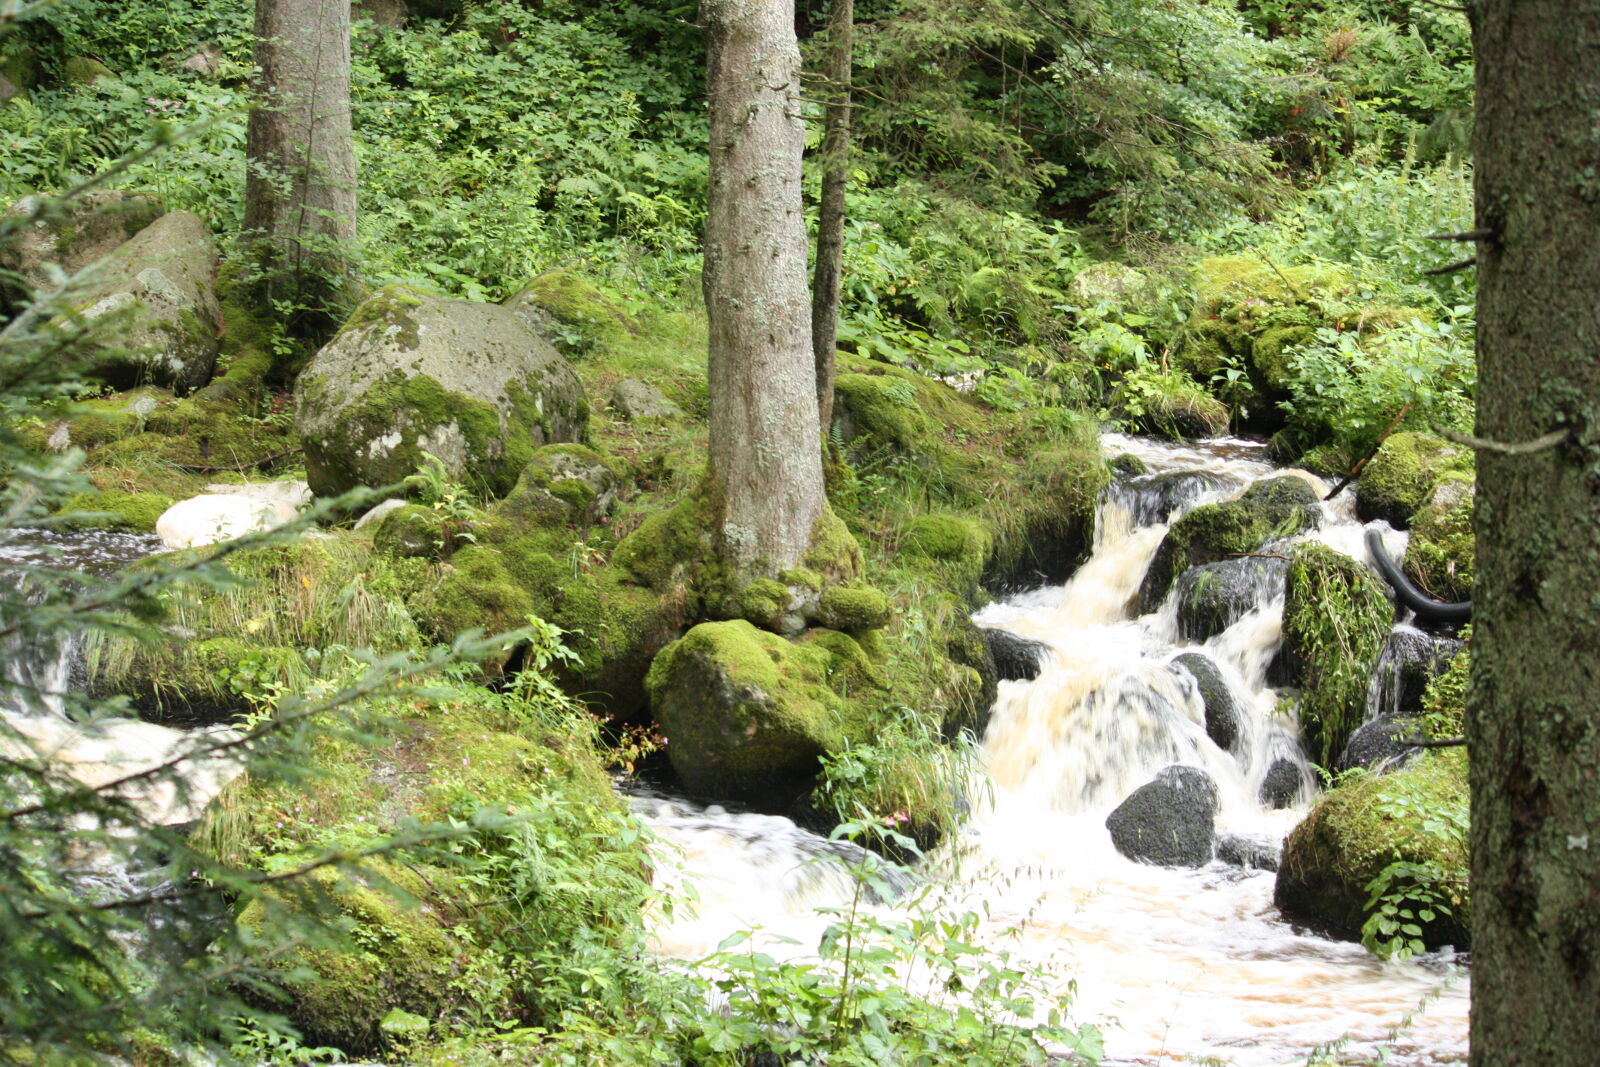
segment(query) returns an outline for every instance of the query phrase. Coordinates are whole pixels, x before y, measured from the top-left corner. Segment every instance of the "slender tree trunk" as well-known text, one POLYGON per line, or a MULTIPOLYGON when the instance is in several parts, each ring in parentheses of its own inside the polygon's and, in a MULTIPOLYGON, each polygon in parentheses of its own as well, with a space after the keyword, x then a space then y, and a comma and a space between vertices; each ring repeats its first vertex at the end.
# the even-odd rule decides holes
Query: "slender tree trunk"
POLYGON ((265 295, 300 306, 296 323, 312 334, 332 324, 346 299, 352 275, 350 260, 357 210, 356 171, 350 113, 350 0, 257 0, 255 25, 258 105, 250 114, 247 139, 248 162, 244 224, 247 239, 255 245, 265 295))
POLYGON ((824 72, 828 94, 822 150, 823 170, 812 306, 812 334, 820 425, 824 433, 831 427, 834 394, 835 356, 840 299, 845 201, 851 137, 850 124, 854 0, 833 0, 827 30, 827 55, 824 72))
POLYGON ((1600 1045, 1600 597, 1600 180, 1600 0, 1476 0, 1473 15, 1477 78, 1476 165, 1477 226, 1494 234, 1479 245, 1478 434, 1494 441, 1517 444, 1566 428, 1568 442, 1526 455, 1479 450, 1478 559, 1468 737, 1471 746, 1473 946, 1472 1063, 1478 1067, 1555 1067, 1593 1063, 1600 1045))
POLYGON ((793 28, 793 0, 701 0, 700 17, 707 41, 711 130, 708 216, 706 226, 704 284, 709 317, 710 457, 718 550, 723 559, 744 575, 770 574, 798 563, 808 547, 812 526, 824 507, 814 369, 809 348, 810 310, 806 281, 807 247, 801 189, 803 123, 800 111, 800 58, 793 28))

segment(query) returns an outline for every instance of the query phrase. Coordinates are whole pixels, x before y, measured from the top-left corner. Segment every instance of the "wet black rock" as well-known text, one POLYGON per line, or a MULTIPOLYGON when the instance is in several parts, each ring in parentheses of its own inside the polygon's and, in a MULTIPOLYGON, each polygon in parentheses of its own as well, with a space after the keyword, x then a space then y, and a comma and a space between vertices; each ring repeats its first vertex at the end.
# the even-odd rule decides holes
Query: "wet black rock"
POLYGON ((1214 823, 1219 801, 1217 788, 1211 777, 1199 768, 1176 764, 1160 771, 1153 780, 1135 790, 1108 816, 1106 824, 1118 853, 1138 862, 1169 867, 1201 867, 1212 860, 1214 823))
POLYGON ((1216 842, 1216 859, 1225 864, 1247 870, 1277 871, 1279 866, 1281 844, 1268 838, 1228 833, 1218 835, 1216 842))
POLYGON ((1259 800, 1262 805, 1274 809, 1282 809, 1292 806, 1298 798, 1301 790, 1302 778, 1300 767, 1294 760, 1280 756, 1270 764, 1259 790, 1259 800))
POLYGON ((1176 672, 1191 678, 1198 687, 1204 705, 1207 734, 1218 747, 1228 751, 1236 748, 1241 734, 1243 714, 1216 664, 1208 656, 1190 651, 1174 658, 1169 666, 1176 672))
POLYGON ((1183 573, 1176 583, 1177 615, 1180 636, 1186 640, 1203 641, 1222 632, 1245 615, 1273 597, 1283 595, 1287 580, 1288 560, 1275 558, 1243 557, 1192 567, 1183 573))
POLYGON ((1225 483, 1220 477, 1209 472, 1197 470, 1181 470, 1133 477, 1119 483, 1111 490, 1126 501, 1133 518, 1133 526, 1140 527, 1167 522, 1175 512, 1191 504, 1203 494, 1219 488, 1225 483))
POLYGON ((1421 711, 1423 695, 1429 683, 1446 669, 1463 642, 1453 638, 1433 636, 1411 627, 1402 627, 1390 632, 1374 672, 1374 684, 1377 688, 1375 709, 1380 715, 1421 711))
POLYGON ((1337 769, 1342 771, 1361 767, 1381 773, 1396 770, 1405 765, 1420 749, 1415 746, 1400 744, 1397 739, 1417 736, 1422 729, 1422 723, 1416 717, 1402 714, 1381 716, 1358 727, 1351 735, 1338 761, 1337 769))
POLYGON ((993 628, 981 628, 983 640, 994 662, 997 679, 1002 680, 1032 680, 1036 678, 1049 654, 1049 646, 1042 642, 1021 637, 1004 630, 993 628))

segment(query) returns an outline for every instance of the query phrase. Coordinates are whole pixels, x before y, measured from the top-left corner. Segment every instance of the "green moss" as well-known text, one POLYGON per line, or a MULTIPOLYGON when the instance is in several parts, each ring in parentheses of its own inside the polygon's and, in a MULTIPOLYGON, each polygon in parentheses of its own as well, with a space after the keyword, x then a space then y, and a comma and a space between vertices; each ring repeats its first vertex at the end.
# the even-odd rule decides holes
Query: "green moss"
POLYGON ((402 347, 413 349, 418 341, 417 324, 408 311, 422 305, 432 294, 414 286, 395 284, 378 289, 359 305, 341 328, 337 336, 359 331, 375 326, 388 330, 392 328, 402 347))
POLYGON ((1113 471, 1124 476, 1135 476, 1148 473, 1149 467, 1142 458, 1131 453, 1124 453, 1114 456, 1110 461, 1110 465, 1113 471))
POLYGON ((520 474, 516 484, 495 509, 495 514, 521 527, 583 527, 598 521, 618 494, 627 471, 625 463, 580 444, 564 443, 544 446, 536 450, 520 474))
POLYGON ((1475 476, 1467 472, 1446 472, 1429 493, 1428 501, 1414 516, 1403 565, 1408 575, 1429 595, 1447 602, 1468 601, 1472 596, 1475 573, 1475 539, 1473 524, 1475 476))
POLYGON ((79 512, 87 513, 84 518, 74 520, 69 524, 74 528, 102 528, 144 533, 153 533, 158 517, 175 503, 171 497, 157 493, 128 493, 109 490, 96 490, 77 494, 70 498, 62 509, 63 513, 79 512))
POLYGON ((1179 575, 1189 568, 1257 552, 1269 541, 1294 536, 1314 527, 1319 520, 1316 491, 1302 477, 1282 476, 1253 484, 1239 499, 1195 508, 1175 521, 1155 554, 1141 586, 1141 611, 1151 611, 1158 607, 1179 575))
POLYGON ((447 525, 448 519, 441 510, 414 504, 408 504, 385 513, 378 521, 372 533, 374 549, 396 558, 437 559, 448 554, 453 545, 447 525))
MULTIPOLYGON (((378 889, 324 868, 311 875, 312 900, 324 897, 348 928, 348 943, 339 947, 300 948, 290 952, 273 964, 273 982, 288 995, 283 1007, 309 1045, 331 1044, 352 1051, 372 1050, 380 1046, 379 1022, 395 1007, 432 1019, 438 1017, 450 1002, 462 946, 449 937, 437 913, 416 903, 427 895, 428 883, 420 876, 394 864, 378 862, 372 866, 382 879, 378 889), (403 890, 408 900, 399 899, 390 886, 403 890)), ((309 901, 285 893, 251 903, 239 917, 239 926, 268 945, 289 942, 302 925, 309 901)), ((449 878, 442 871, 431 870, 428 879, 449 878)))
POLYGON ((854 632, 880 628, 887 624, 892 614, 892 606, 887 596, 879 590, 868 586, 859 587, 831 586, 822 593, 819 618, 824 625, 834 629, 854 632))
POLYGON ((669 510, 649 516, 639 527, 620 542, 612 556, 612 563, 640 585, 661 591, 683 580, 687 569, 704 556, 706 549, 704 539, 709 529, 708 502, 702 493, 694 493, 669 510))
POLYGON ((775 630, 778 619, 789 612, 792 598, 789 589, 780 582, 772 579, 759 579, 748 584, 739 594, 739 605, 741 617, 763 628, 775 630))
POLYGON ((1427 498, 1434 485, 1445 472, 1466 472, 1473 469, 1472 452, 1428 434, 1401 431, 1390 436, 1364 468, 1356 485, 1358 514, 1365 520, 1382 519, 1404 528, 1427 498))
POLYGON ((1470 675, 1472 626, 1462 630, 1462 645, 1445 670, 1430 681, 1423 695, 1422 704, 1430 737, 1455 737, 1463 734, 1470 675))
POLYGON ((1395 616, 1381 584, 1364 565, 1325 546, 1313 543, 1297 547, 1290 560, 1283 626, 1284 652, 1300 690, 1298 710, 1305 748, 1313 761, 1327 768, 1334 765, 1351 733, 1365 718, 1368 684, 1395 616))
POLYGON ((1368 884, 1394 861, 1419 864, 1441 875, 1440 890, 1453 897, 1451 914, 1423 924, 1423 939, 1430 949, 1453 943, 1459 950, 1469 947, 1470 903, 1467 898, 1468 857, 1463 836, 1431 832, 1428 825, 1441 823, 1439 813, 1449 811, 1464 825, 1467 806, 1466 762, 1462 753, 1427 753, 1399 772, 1359 779, 1328 792, 1285 842, 1276 895, 1280 907, 1297 920, 1313 922, 1349 939, 1358 939, 1367 914, 1368 884))
POLYGON ((115 75, 106 65, 91 57, 74 56, 64 60, 61 66, 61 77, 66 84, 76 86, 87 86, 103 79, 114 79, 115 75))
POLYGON ((865 436, 874 444, 889 446, 903 452, 921 451, 935 430, 933 422, 919 407, 917 389, 902 377, 888 374, 842 373, 835 380, 836 404, 840 413, 848 418, 851 436, 865 436))
POLYGON ((1229 415, 1226 405, 1208 393, 1187 375, 1177 372, 1160 375, 1143 375, 1119 385, 1112 392, 1110 402, 1117 411, 1145 433, 1176 440, 1220 435, 1228 429, 1229 415))
MULTIPOLYGON (((433 640, 447 643, 463 632, 477 629, 492 634, 524 627, 528 615, 535 614, 531 594, 511 578, 500 551, 488 547, 468 546, 451 556, 436 581, 410 598, 408 604, 423 634, 433 640)), ((503 667, 512 652, 508 646, 499 656, 483 662, 484 668, 492 673, 503 667)))
POLYGON ((689 789, 716 795, 760 796, 811 776, 822 753, 837 749, 848 735, 851 716, 845 701, 829 687, 828 678, 836 657, 825 643, 794 644, 741 620, 700 624, 663 650, 652 663, 646 682, 656 719, 667 738, 673 767, 689 789))
POLYGON ((1274 396, 1287 396, 1289 384, 1293 376, 1290 360, 1290 355, 1294 348, 1310 340, 1315 335, 1315 329, 1310 325, 1299 324, 1269 328, 1261 333, 1252 346, 1252 358, 1254 369, 1274 396))
POLYGON ((839 582, 859 578, 863 571, 863 557, 858 543, 848 527, 829 505, 825 504, 821 513, 813 523, 806 553, 802 560, 803 568, 822 577, 826 582, 839 582))
POLYGON ((554 270, 534 278, 506 302, 507 306, 529 315, 542 332, 549 334, 565 353, 576 356, 586 355, 607 343, 638 337, 642 332, 640 325, 623 307, 616 297, 592 282, 566 270, 554 270), (556 326, 551 329, 541 318, 549 320, 556 326))

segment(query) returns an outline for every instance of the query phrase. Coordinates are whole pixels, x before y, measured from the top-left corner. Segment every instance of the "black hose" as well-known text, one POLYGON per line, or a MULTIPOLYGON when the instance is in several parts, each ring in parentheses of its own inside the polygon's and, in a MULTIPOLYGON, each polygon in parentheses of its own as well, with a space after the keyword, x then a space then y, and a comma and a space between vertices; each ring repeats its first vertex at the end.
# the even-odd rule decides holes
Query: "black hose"
POLYGON ((1462 623, 1470 621, 1472 609, 1471 601, 1449 603, 1434 599, 1418 588, 1403 572, 1388 553, 1379 530, 1368 529, 1365 536, 1366 544, 1380 573, 1393 588, 1399 600, 1419 617, 1443 622, 1462 623))

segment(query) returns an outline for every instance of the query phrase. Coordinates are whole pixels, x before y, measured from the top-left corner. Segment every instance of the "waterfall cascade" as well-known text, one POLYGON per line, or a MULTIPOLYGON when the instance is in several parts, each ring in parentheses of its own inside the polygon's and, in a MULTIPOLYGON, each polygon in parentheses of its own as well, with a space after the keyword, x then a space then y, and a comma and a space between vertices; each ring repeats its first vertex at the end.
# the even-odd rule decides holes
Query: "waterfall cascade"
MULTIPOLYGON (((1465 1062, 1466 977, 1445 953, 1401 964, 1378 961, 1358 945, 1299 933, 1277 917, 1271 871, 1214 863, 1196 870, 1133 863, 1114 850, 1104 822, 1112 807, 1168 764, 1201 767, 1219 786, 1218 831, 1275 846, 1304 814, 1314 786, 1292 718, 1281 713, 1267 674, 1281 639, 1284 567, 1251 576, 1248 605, 1229 625, 1201 642, 1181 638, 1175 592, 1155 613, 1137 616, 1139 584, 1172 519, 1193 507, 1230 498, 1275 471, 1248 442, 1222 441, 1180 448, 1111 434, 1107 448, 1140 456, 1150 473, 1118 481, 1102 496, 1092 556, 1064 586, 1032 591, 985 608, 975 620, 1047 644, 1051 652, 1035 680, 1003 682, 981 749, 984 781, 970 789, 973 813, 961 836, 927 862, 928 874, 946 879, 953 898, 982 902, 988 931, 1019 957, 1076 980, 1076 1018, 1103 1023, 1113 1064, 1153 1064, 1211 1058, 1240 1066, 1301 1063, 1316 1047, 1340 1042, 1353 1056, 1386 1046, 1389 1063, 1424 1065, 1465 1062), (1172 660, 1199 651, 1216 665, 1241 713, 1237 737, 1224 749, 1210 738, 1195 680, 1172 660), (1276 811, 1260 799, 1264 779, 1281 763, 1292 767, 1301 787, 1299 803, 1276 811)), ((760 927, 801 955, 823 926, 815 908, 848 903, 849 878, 817 872, 817 858, 829 846, 781 818, 672 806, 643 812, 658 834, 662 860, 697 888, 699 906, 655 924, 658 950, 687 959, 709 953, 734 930, 760 927)), ((1364 561, 1363 528, 1344 499, 1324 506, 1321 527, 1304 535, 1364 561)), ((1375 681, 1370 713, 1380 715, 1394 686, 1375 681)), ((1386 545, 1399 554, 1405 536, 1382 527, 1386 545)))

